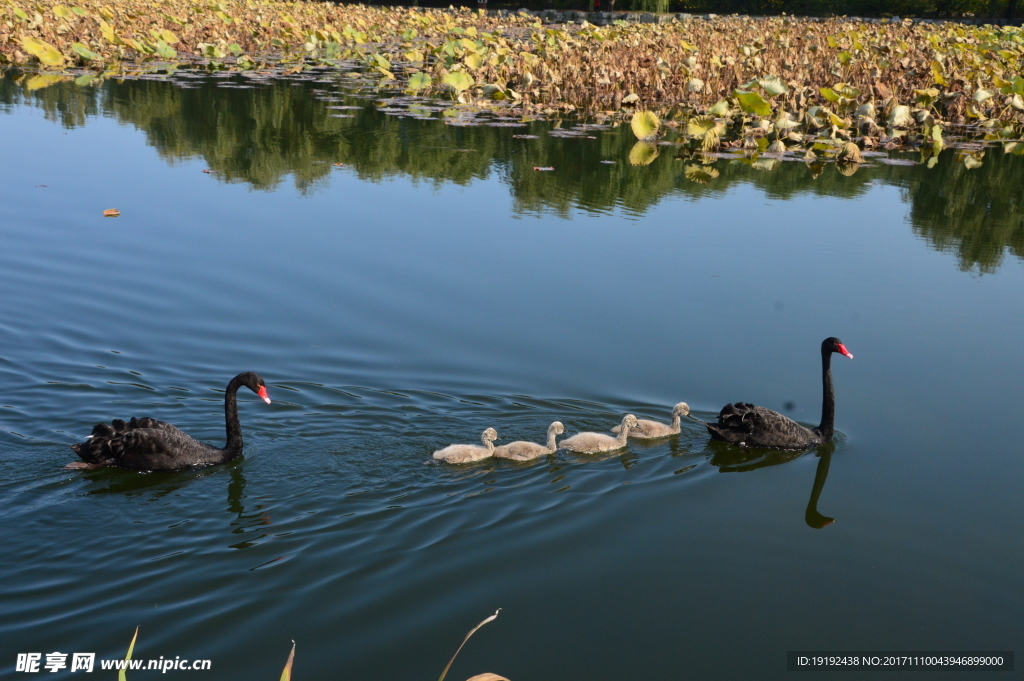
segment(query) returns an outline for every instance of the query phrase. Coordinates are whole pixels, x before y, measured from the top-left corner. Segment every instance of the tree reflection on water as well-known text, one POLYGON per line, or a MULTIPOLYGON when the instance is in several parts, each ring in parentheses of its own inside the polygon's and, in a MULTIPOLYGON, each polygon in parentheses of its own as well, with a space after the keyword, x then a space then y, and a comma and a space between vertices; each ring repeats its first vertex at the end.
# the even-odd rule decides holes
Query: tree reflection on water
POLYGON ((465 184, 497 174, 510 188, 516 212, 568 215, 573 210, 600 212, 619 209, 639 216, 666 197, 722 195, 737 184, 751 184, 773 199, 784 200, 802 194, 848 198, 864 196, 876 184, 901 187, 913 230, 936 249, 955 253, 963 270, 994 273, 1007 254, 1024 259, 1024 200, 1019 189, 1024 170, 1024 158, 1003 153, 999 146, 988 148, 979 168, 956 162, 956 150, 946 149, 933 168, 864 163, 848 177, 832 164, 816 169, 801 163, 719 159, 713 164, 719 175, 705 184, 688 179, 686 169, 700 167, 701 159, 679 158, 676 147, 664 144, 649 165, 632 167, 627 160, 636 140, 627 128, 595 128, 566 137, 548 135, 553 125, 568 129, 577 123, 532 121, 518 128, 515 122, 471 115, 464 125, 442 125, 444 103, 423 101, 423 107, 397 116, 378 111, 375 101, 395 94, 370 91, 358 84, 347 89, 323 81, 326 74, 311 74, 298 81, 257 80, 241 76, 197 78, 185 73, 172 80, 107 80, 96 86, 78 87, 70 80, 32 91, 10 71, 0 79, 0 109, 26 104, 42 108, 47 118, 68 128, 85 125, 90 117, 109 116, 139 129, 167 162, 201 158, 222 182, 243 182, 258 190, 272 190, 288 178, 304 194, 327 186, 337 163, 367 182, 400 176, 419 182, 465 184), (556 172, 535 172, 534 167, 554 166, 556 172))

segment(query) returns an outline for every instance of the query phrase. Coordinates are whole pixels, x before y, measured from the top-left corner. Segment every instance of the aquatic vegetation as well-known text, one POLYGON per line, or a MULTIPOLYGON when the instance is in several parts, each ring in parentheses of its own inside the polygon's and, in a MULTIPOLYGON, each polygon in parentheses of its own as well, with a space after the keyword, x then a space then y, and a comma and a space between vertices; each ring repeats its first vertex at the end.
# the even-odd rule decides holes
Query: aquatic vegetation
POLYGON ((533 15, 491 15, 464 10, 428 10, 309 3, 173 0, 158 2, 85 0, 70 7, 52 0, 0 0, 0 62, 42 67, 30 86, 40 88, 58 81, 72 70, 82 85, 99 78, 173 69, 184 63, 214 70, 301 73, 322 64, 371 75, 379 84, 416 93, 446 95, 464 104, 509 109, 522 116, 578 112, 619 119, 643 111, 641 138, 657 135, 654 120, 681 126, 705 151, 718 148, 726 135, 751 140, 766 138, 777 154, 801 145, 809 134, 839 142, 823 150, 835 157, 852 140, 861 148, 901 144, 919 137, 940 150, 949 126, 969 124, 1020 148, 1024 105, 1024 30, 1013 27, 887 22, 736 17, 652 24, 543 26, 533 15))
POLYGON ((293 644, 279 681, 291 681, 291 674, 294 660, 296 645, 293 639, 293 644))
MULTIPOLYGON (((475 632, 488 623, 496 619, 501 610, 500 607, 494 614, 486 618, 469 631, 460 645, 455 652, 443 671, 438 681, 444 681, 446 676, 458 654, 475 632)), ((478 680, 476 681, 509 681, 503 677, 488 673, 475 676, 468 681, 478 680)))
MULTIPOLYGON (((139 627, 137 626, 123 662, 127 663, 131 661, 135 645, 138 637, 139 627)), ((126 681, 126 670, 122 668, 118 673, 118 681, 126 681)))

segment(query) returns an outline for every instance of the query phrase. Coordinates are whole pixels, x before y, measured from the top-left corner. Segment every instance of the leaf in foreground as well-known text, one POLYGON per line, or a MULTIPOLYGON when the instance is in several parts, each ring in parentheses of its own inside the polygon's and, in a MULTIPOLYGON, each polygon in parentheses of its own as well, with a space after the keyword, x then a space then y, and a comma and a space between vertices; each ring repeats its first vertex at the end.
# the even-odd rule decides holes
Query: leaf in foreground
POLYGON ((296 645, 293 639, 293 645, 279 681, 291 681, 291 674, 294 658, 296 645))
POLYGON ((650 111, 639 111, 633 114, 631 121, 631 128, 637 138, 643 141, 651 141, 657 137, 660 127, 660 121, 656 115, 650 111))
MULTIPOLYGON (((126 655, 124 659, 126 663, 132 659, 132 655, 139 631, 139 627, 137 626, 126 655)), ((118 675, 118 681, 126 681, 126 673, 125 669, 120 669, 118 675)))
POLYGON ((463 641, 455 652, 443 671, 438 681, 443 681, 447 674, 451 666, 458 654, 472 635, 479 629, 486 624, 496 619, 501 609, 499 608, 493 615, 486 618, 473 628, 466 636, 463 641))

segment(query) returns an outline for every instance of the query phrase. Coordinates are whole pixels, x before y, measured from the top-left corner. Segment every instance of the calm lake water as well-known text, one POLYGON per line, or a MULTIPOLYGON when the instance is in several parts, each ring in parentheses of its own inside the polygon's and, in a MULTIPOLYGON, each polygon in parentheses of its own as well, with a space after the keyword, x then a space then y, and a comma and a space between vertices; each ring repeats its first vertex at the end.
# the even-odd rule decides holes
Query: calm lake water
MULTIPOLYGON (((1024 351, 1024 159, 992 149, 970 170, 958 150, 945 150, 936 165, 889 165, 874 157, 848 177, 831 165, 680 160, 669 145, 647 166, 629 165, 634 139, 627 127, 549 134, 554 124, 448 115, 429 102, 388 101, 357 79, 323 74, 279 82, 231 77, 42 85, 7 75, 0 86, 0 491, 5 543, 0 568, 2 679, 15 678, 16 653, 62 651, 122 657, 138 624, 135 658, 209 658, 218 680, 276 678, 295 639, 295 679, 433 679, 474 624, 503 608, 463 649, 448 679, 492 671, 518 681, 549 679, 786 679, 786 650, 1024 650, 1024 494, 1024 351), (456 467, 423 465, 435 448, 474 441, 490 425, 504 441, 541 438, 556 418, 572 432, 609 429, 627 412, 667 421, 673 403, 685 401, 705 420, 728 401, 751 401, 816 424, 821 402, 819 343, 830 334, 842 338, 856 359, 835 358, 837 443, 808 453, 750 452, 713 444, 694 422, 677 439, 602 457, 558 454, 530 465, 493 461, 456 467), (223 442, 222 389, 243 369, 262 373, 274 403, 240 395, 246 456, 225 466, 173 474, 64 470, 94 422, 147 415, 172 422, 201 439, 223 442)), ((964 678, 965 672, 932 672, 927 678, 964 678)))

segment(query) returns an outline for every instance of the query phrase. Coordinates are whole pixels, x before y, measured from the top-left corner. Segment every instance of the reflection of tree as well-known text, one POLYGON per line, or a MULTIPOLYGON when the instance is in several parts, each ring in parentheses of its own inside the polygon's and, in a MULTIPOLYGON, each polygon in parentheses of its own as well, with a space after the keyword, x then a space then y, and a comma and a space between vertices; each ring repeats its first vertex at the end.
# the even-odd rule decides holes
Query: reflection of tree
MULTIPOLYGON (((465 184, 497 173, 510 187, 516 212, 553 212, 567 216, 572 210, 605 211, 619 208, 639 216, 667 197, 721 196, 738 184, 752 184, 772 199, 785 200, 801 194, 849 198, 865 194, 870 181, 904 187, 914 229, 941 250, 956 251, 963 269, 996 270, 1006 250, 1024 259, 1024 205, 1017 187, 1024 159, 989 150, 981 167, 969 170, 946 152, 935 168, 862 164, 851 177, 842 176, 833 163, 820 166, 820 175, 801 162, 751 163, 749 159, 714 161, 718 175, 701 184, 686 177, 687 166, 692 177, 700 177, 701 159, 664 144, 648 165, 630 166, 629 157, 636 140, 627 127, 587 130, 596 140, 550 136, 551 123, 533 122, 522 128, 444 125, 440 121, 391 116, 376 110, 375 103, 336 92, 333 85, 304 80, 251 81, 240 76, 189 79, 189 88, 159 80, 106 81, 97 86, 78 87, 69 80, 28 91, 28 76, 17 82, 9 71, 0 80, 0 108, 25 103, 40 107, 50 119, 69 127, 83 125, 88 116, 110 115, 145 132, 149 141, 167 161, 201 157, 222 181, 247 183, 257 189, 273 189, 288 176, 304 192, 326 184, 336 162, 370 182, 401 175, 424 182, 465 184), (333 105, 364 106, 359 110, 329 109, 333 105), (516 139, 513 134, 534 134, 538 139, 516 139), (533 167, 554 166, 553 172, 536 172, 533 167), (252 89, 219 86, 253 84, 252 89), (341 101, 324 101, 325 93, 341 101)), ((554 124, 566 129, 573 127, 572 120, 554 124)))
POLYGON ((911 201, 911 216, 914 232, 930 240, 937 250, 956 252, 962 270, 977 269, 984 273, 993 272, 999 267, 1005 250, 1018 257, 1024 258, 1024 200, 1021 193, 1020 158, 1002 154, 997 148, 988 151, 980 168, 969 169, 962 163, 955 163, 951 151, 946 151, 935 168, 928 171, 908 174, 902 183, 911 201))

